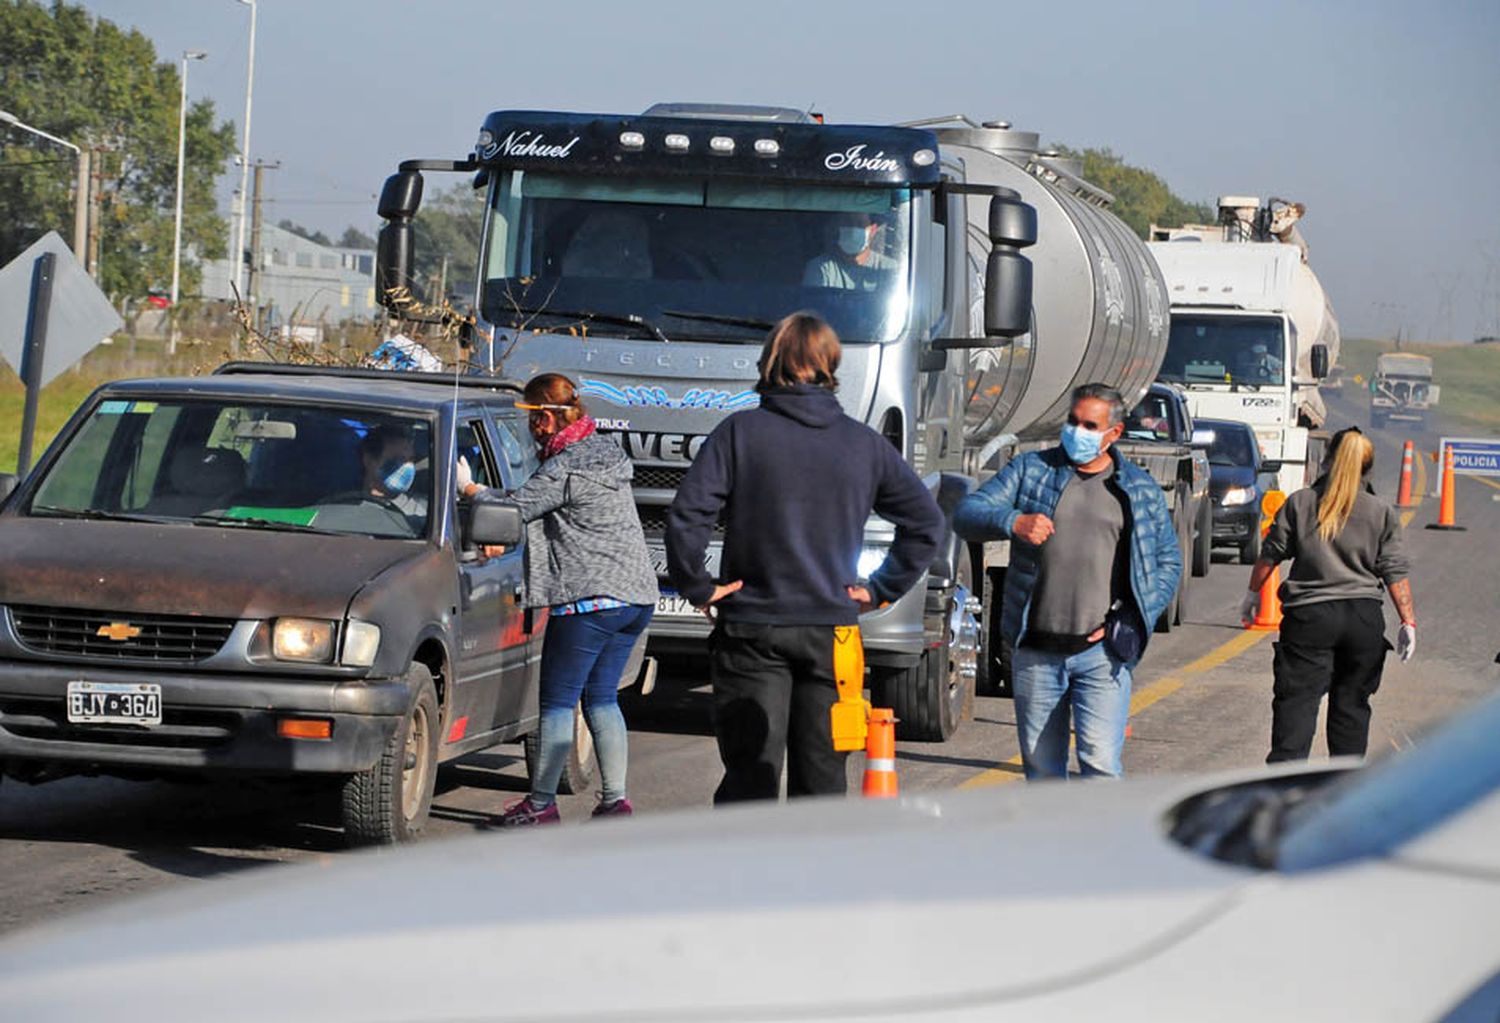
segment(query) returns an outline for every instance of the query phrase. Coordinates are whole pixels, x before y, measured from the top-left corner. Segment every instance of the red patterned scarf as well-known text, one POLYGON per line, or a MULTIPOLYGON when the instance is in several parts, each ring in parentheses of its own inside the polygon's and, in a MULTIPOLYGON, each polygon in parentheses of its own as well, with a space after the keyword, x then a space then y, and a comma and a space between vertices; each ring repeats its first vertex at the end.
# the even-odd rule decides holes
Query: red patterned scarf
POLYGON ((541 459, 546 460, 552 458, 571 445, 595 433, 597 427, 594 419, 586 414, 544 441, 541 450, 541 459))

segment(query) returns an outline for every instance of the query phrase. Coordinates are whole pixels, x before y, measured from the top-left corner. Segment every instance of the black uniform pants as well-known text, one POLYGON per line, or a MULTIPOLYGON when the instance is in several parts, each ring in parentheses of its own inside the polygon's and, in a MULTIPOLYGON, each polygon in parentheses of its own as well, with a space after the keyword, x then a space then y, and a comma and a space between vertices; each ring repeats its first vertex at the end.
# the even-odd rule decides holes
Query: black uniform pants
POLYGON ((1328 694, 1327 741, 1330 755, 1364 755, 1367 746, 1371 696, 1377 691, 1388 646, 1381 602, 1370 598, 1328 601, 1284 609, 1279 641, 1275 645, 1272 737, 1267 763, 1306 759, 1311 751, 1322 697, 1328 694))
POLYGON ((715 731, 725 774, 713 797, 716 804, 778 797, 784 756, 787 768, 787 790, 790 797, 846 793, 845 753, 833 750, 830 710, 837 699, 834 671, 834 630, 832 626, 777 626, 727 622, 719 624, 710 638, 711 671, 715 731))

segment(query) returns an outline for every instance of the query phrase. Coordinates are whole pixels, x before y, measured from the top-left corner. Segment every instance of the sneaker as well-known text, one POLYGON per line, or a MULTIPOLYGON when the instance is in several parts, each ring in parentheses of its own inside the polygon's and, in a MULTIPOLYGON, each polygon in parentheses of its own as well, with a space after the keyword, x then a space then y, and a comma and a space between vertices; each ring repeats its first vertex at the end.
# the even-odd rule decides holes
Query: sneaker
POLYGON ((528 796, 506 805, 500 817, 495 821, 493 826, 504 828, 561 823, 560 812, 555 802, 543 807, 534 804, 528 796))
POLYGON ((600 802, 591 813, 592 818, 619 816, 631 816, 633 812, 633 807, 628 798, 622 798, 608 802, 600 802))

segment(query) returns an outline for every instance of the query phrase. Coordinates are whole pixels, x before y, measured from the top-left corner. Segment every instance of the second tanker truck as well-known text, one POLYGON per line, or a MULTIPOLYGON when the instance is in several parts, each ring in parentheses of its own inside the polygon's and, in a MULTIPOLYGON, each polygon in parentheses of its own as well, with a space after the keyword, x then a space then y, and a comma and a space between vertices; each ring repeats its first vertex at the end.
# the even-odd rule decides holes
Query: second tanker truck
MULTIPOLYGON (((649 642, 656 652, 701 651, 710 625, 664 580, 663 523, 676 488, 704 437, 729 414, 755 404, 758 350, 770 324, 792 310, 814 309, 831 323, 845 343, 838 395, 846 413, 883 433, 925 479, 946 510, 1023 447, 1054 443, 1076 385, 1110 381, 1134 405, 1157 373, 1167 343, 1168 309, 1164 282, 1143 243, 1108 209, 1111 198, 1040 148, 1037 135, 953 117, 903 126, 833 125, 789 109, 663 103, 638 116, 504 110, 489 115, 465 161, 406 161, 381 194, 380 290, 394 306, 409 282, 412 230, 424 169, 475 173, 487 199, 475 305, 479 320, 474 358, 484 369, 517 379, 548 370, 572 375, 602 425, 616 434, 634 460, 636 502, 664 584, 649 642)), ((970 548, 950 534, 922 585, 861 621, 874 700, 897 711, 903 737, 945 740, 971 711, 976 684, 997 687, 1003 677, 997 625, 1007 553, 1003 545, 970 548)), ((872 518, 854 574, 867 575, 884 559, 891 526, 872 518)), ((1152 465, 1169 491, 1191 466, 1152 465)), ((1175 493, 1183 549, 1192 542, 1183 493, 1175 493)))

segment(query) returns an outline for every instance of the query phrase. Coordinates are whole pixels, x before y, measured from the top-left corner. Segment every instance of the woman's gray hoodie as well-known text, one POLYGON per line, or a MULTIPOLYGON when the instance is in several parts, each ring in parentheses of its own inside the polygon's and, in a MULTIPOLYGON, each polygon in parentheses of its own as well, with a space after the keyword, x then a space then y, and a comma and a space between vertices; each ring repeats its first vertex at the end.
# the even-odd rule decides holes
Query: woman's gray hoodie
POLYGON ((637 605, 655 605, 659 592, 631 489, 633 466, 619 445, 597 433, 577 441, 543 463, 534 476, 509 497, 518 504, 528 524, 525 607, 550 607, 592 597, 610 597, 637 605))

